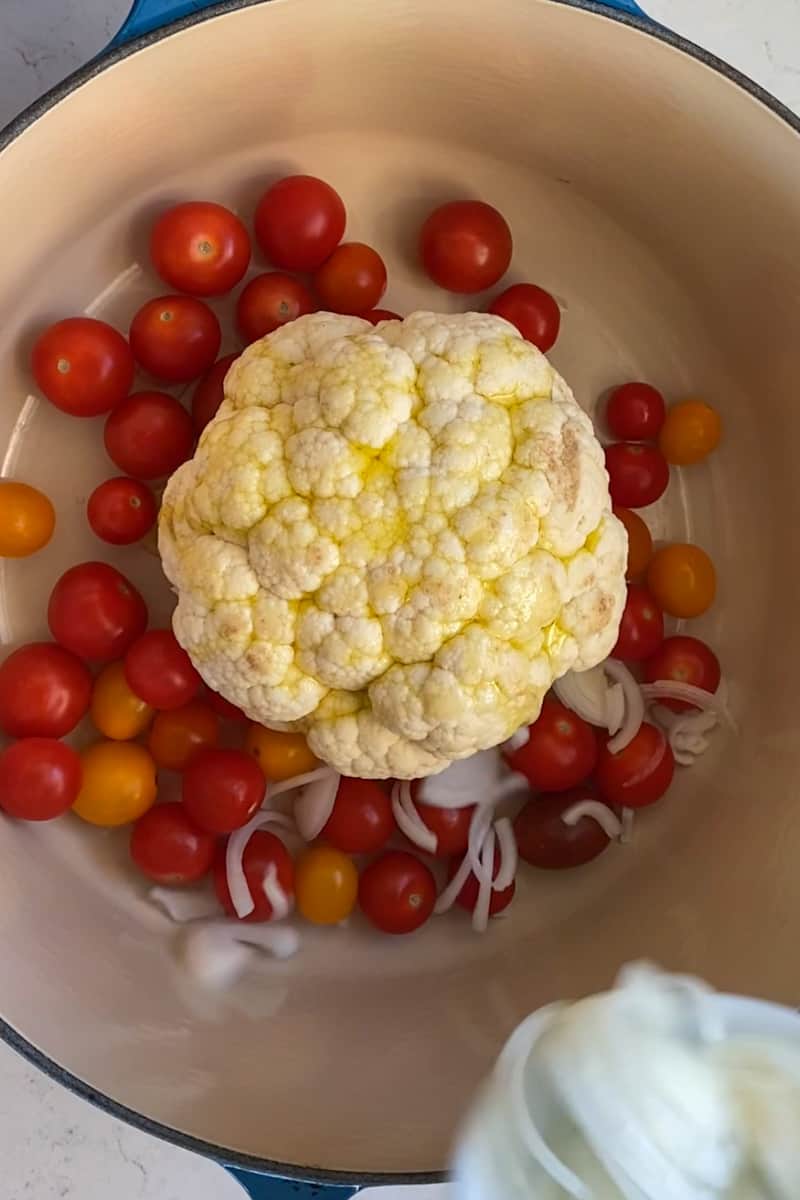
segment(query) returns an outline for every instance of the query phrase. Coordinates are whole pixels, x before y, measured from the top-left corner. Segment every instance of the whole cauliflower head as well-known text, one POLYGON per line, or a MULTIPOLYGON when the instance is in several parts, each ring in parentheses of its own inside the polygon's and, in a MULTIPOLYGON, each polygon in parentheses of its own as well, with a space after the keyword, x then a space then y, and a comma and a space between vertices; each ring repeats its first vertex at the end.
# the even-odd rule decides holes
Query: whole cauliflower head
POLYGON ((596 666, 613 648, 625 597, 626 535, 611 511, 603 454, 590 422, 547 359, 502 318, 481 314, 439 315, 421 312, 374 328, 364 319, 322 313, 306 316, 251 345, 228 370, 222 407, 201 437, 195 456, 171 476, 161 508, 159 546, 165 572, 178 594, 173 630, 208 685, 266 726, 304 730, 313 752, 345 775, 412 778, 436 773, 453 761, 496 745, 537 717, 545 692, 562 673, 596 666))

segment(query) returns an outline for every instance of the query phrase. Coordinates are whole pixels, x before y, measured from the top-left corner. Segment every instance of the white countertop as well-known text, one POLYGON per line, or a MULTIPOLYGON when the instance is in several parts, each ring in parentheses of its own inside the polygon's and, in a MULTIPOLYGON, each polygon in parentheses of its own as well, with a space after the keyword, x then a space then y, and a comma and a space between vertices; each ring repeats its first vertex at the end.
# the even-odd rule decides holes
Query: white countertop
MULTIPOLYGON (((0 1043, 0 1200, 143 1200, 242 1200, 242 1191, 218 1166, 162 1143, 112 1119, 56 1086, 0 1043)), ((116 31, 129 7, 129 0, 0 0, 0 127, 29 102, 97 52, 116 31)), ((794 110, 800 112, 800 0, 640 0, 650 15, 712 50, 748 74, 794 110)))

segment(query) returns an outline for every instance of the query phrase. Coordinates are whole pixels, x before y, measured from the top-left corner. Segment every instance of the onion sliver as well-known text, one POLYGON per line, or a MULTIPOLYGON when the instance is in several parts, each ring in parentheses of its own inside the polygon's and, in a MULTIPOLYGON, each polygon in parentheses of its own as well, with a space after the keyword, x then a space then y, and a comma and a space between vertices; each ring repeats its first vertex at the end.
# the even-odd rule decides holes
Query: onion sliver
POLYGON ((502 745, 502 750, 512 753, 521 748, 528 743, 530 736, 528 725, 523 726, 508 738, 502 745))
POLYGON ((670 699, 688 703, 700 710, 715 712, 729 724, 734 724, 724 699, 717 693, 713 693, 690 684, 671 680, 663 680, 641 685, 641 691, 647 702, 657 702, 664 699, 670 699))
POLYGON ((437 836, 422 820, 412 798, 410 784, 406 781, 394 783, 392 791, 392 810, 399 829, 415 846, 431 854, 435 854, 438 842, 437 836))
POLYGON ((270 863, 267 868, 262 885, 264 894, 272 909, 271 921, 278 921, 285 918, 291 910, 291 906, 288 896, 280 884, 277 874, 277 870, 274 863, 270 863))
POLYGON ((241 919, 249 915, 254 911, 255 905, 243 870, 243 855, 249 839, 256 830, 271 824, 291 830, 295 828, 294 822, 284 814, 261 810, 246 825, 230 834, 226 850, 226 873, 229 892, 236 915, 241 919))
POLYGON ((625 806, 622 810, 621 823, 620 844, 626 845, 632 841, 635 815, 634 810, 625 806))
POLYGON ((270 800, 279 795, 305 787, 318 781, 327 780, 332 777, 339 779, 338 774, 329 767, 321 767, 302 774, 273 784, 269 784, 267 788, 267 799, 270 800))
POLYGON ((483 803, 476 806, 471 820, 468 841, 467 857, 470 862, 472 871, 479 883, 483 882, 485 874, 491 885, 493 873, 493 862, 486 873, 484 872, 482 853, 488 833, 491 829, 494 818, 495 806, 491 803, 483 803))
POLYGON ((622 830, 621 822, 610 808, 601 802, 593 800, 584 800, 574 804, 564 811, 561 818, 564 824, 571 826, 577 825, 580 820, 587 817, 597 822, 610 839, 616 839, 620 837, 622 830))
POLYGON ((268 924, 240 924, 223 920, 198 922, 187 934, 183 944, 183 963, 193 977, 208 986, 216 987, 229 986, 244 972, 252 957, 247 948, 254 945, 280 959, 291 957, 299 949, 300 939, 297 931, 289 927, 274 928, 268 924))
POLYGON ((581 672, 570 671, 554 683, 553 689, 560 702, 590 724, 600 727, 607 727, 607 695, 608 687, 605 677, 603 665, 581 672))
POLYGON ((605 672, 622 688, 625 704, 625 713, 623 722, 618 731, 608 742, 608 748, 611 753, 619 753, 631 743, 639 731, 645 716, 645 703, 642 690, 629 669, 617 660, 610 658, 602 665, 605 672))
POLYGON ((503 770, 503 765, 496 749, 482 751, 452 763, 440 773, 427 777, 419 781, 418 799, 429 806, 449 809, 466 807, 472 804, 474 795, 494 796, 495 790, 503 770))
POLYGON ((606 728, 611 736, 617 734, 623 725, 625 718, 626 707, 624 690, 619 683, 613 683, 606 692, 606 728))
POLYGON ((481 933, 485 932, 488 926, 492 893, 493 889, 492 880, 496 839, 494 828, 490 826, 482 845, 480 857, 480 865, 479 890, 472 917, 472 925, 474 930, 481 933))
POLYGON ((512 824, 509 818, 505 817, 496 821, 494 826, 500 858, 499 870, 492 885, 494 891, 502 891, 511 886, 515 879, 518 863, 518 853, 516 840, 512 824))
POLYGON ((656 706, 652 712, 657 723, 666 730, 668 740, 677 763, 682 766, 692 766, 697 757, 705 753, 709 746, 708 734, 715 728, 718 722, 718 714, 714 711, 693 711, 678 713, 661 706, 656 706))
POLYGON ((316 774, 315 778, 304 786, 294 805, 294 816, 298 831, 303 839, 308 842, 313 841, 319 835, 326 824, 332 812, 338 790, 341 777, 338 773, 330 771, 322 775, 316 774))
POLYGON ((448 911, 453 905, 472 872, 471 863, 467 854, 459 866, 456 873, 439 895, 434 908, 434 913, 440 915, 448 911))

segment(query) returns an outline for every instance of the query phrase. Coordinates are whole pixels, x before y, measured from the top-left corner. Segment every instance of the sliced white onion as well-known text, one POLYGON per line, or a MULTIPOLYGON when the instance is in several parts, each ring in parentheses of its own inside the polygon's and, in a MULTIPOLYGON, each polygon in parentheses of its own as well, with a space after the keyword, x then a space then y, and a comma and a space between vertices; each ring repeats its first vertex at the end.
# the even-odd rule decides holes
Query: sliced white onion
POLYGON ((502 750, 511 753, 521 748, 528 743, 530 737, 529 726, 524 725, 507 739, 502 745, 502 750))
POLYGON ((437 836, 423 821, 414 803, 408 781, 398 781, 392 787, 392 811, 399 829, 414 845, 431 854, 435 854, 438 842, 437 836))
POLYGON ((215 896, 208 894, 156 886, 149 890, 149 899, 159 906, 174 922, 183 924, 219 914, 219 904, 215 896))
POLYGON ((500 858, 499 869, 492 886, 494 891, 502 891, 511 886, 515 879, 518 863, 518 852, 516 840, 512 824, 509 818, 504 817, 496 821, 494 826, 500 858))
POLYGON ((289 898, 279 882, 275 863, 270 863, 265 873, 262 886, 264 894, 272 909, 271 921, 276 922, 285 918, 291 910, 291 906, 289 898))
POLYGON ((297 931, 288 927, 275 927, 259 924, 239 924, 230 921, 218 920, 199 923, 188 932, 183 942, 183 964, 197 980, 209 987, 229 987, 246 969, 253 957, 248 947, 256 946, 273 954, 276 958, 285 959, 295 954, 301 942, 297 931))
POLYGON ((472 915, 472 926, 475 931, 482 933, 487 931, 493 887, 492 880, 496 840, 494 828, 490 827, 483 841, 480 858, 480 870, 478 895, 472 915))
POLYGON ((226 849, 226 873, 229 892, 236 915, 241 919, 249 915, 254 911, 255 905, 243 870, 243 855, 248 842, 253 833, 259 829, 270 824, 293 830, 295 826, 291 818, 284 814, 261 810, 244 826, 231 834, 226 849))
POLYGON ((270 800, 279 795, 306 787, 318 781, 327 780, 331 777, 339 778, 338 774, 330 767, 324 766, 276 783, 269 784, 267 788, 267 799, 270 800))
POLYGON ((603 664, 605 672, 621 687, 624 698, 624 719, 615 736, 610 739, 608 746, 611 753, 618 753, 625 749, 633 740, 641 727, 645 714, 645 702, 640 686, 628 668, 616 659, 610 658, 603 664))
POLYGON ((496 805, 507 800, 521 799, 530 793, 530 785, 525 776, 515 772, 508 771, 501 778, 494 789, 493 798, 496 805))
POLYGON ((697 709, 715 713, 729 725, 733 725, 733 720, 723 697, 717 693, 713 693, 690 684, 668 680, 664 680, 641 685, 641 691, 647 702, 656 702, 666 699, 681 701, 692 705, 697 709))
POLYGON ((553 689, 560 702, 584 720, 593 725, 606 728, 607 720, 607 696, 608 686, 602 665, 585 671, 570 671, 554 683, 553 689))
POLYGON ((471 865, 471 869, 480 884, 486 878, 491 886, 493 874, 493 862, 489 867, 487 873, 483 865, 483 857, 482 852, 494 819, 495 807, 493 803, 483 803, 476 806, 471 820, 468 841, 467 857, 471 865))
POLYGON ((497 749, 493 748, 454 762, 440 773, 420 780, 418 797, 421 801, 434 807, 447 808, 461 808, 474 803, 474 795, 493 796, 503 772, 503 764, 497 749))
POLYGON ((341 778, 339 774, 333 771, 328 771, 322 775, 315 773, 315 778, 304 786, 294 805, 294 817, 299 833, 305 841, 310 842, 318 837, 328 820, 333 809, 341 778))
POLYGON ((574 804, 564 811, 561 818, 563 823, 569 826, 576 826, 582 818, 589 817, 597 822, 610 839, 616 839, 620 837, 622 830, 621 822, 614 812, 607 806, 599 801, 591 800, 584 800, 574 804))
POLYGON ((621 820, 621 831, 619 839, 621 845, 626 845, 632 841, 635 815, 635 811, 631 808, 623 806, 621 820))
POLYGON ((468 856, 465 856, 455 874, 442 891, 438 897, 434 909, 434 913, 440 915, 448 911, 453 905, 472 872, 471 864, 468 856))
POLYGON ((613 683, 606 692, 606 726, 608 733, 612 736, 618 733, 624 723, 626 708, 624 688, 618 683, 613 683))
POLYGON ((666 730, 668 740, 676 762, 682 766, 692 766, 697 758, 706 752, 710 744, 708 734, 717 726, 719 716, 713 711, 693 711, 676 713, 669 709, 658 705, 653 710, 653 717, 660 726, 666 730))

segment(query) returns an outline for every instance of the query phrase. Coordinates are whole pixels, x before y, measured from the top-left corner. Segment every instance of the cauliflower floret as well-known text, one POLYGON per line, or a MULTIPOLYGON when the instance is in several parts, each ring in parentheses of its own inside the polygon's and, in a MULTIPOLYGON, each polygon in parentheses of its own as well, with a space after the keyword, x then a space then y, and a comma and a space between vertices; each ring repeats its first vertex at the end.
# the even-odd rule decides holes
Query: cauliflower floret
POLYGON ((374 328, 363 319, 322 313, 304 317, 251 345, 227 372, 224 404, 202 435, 196 455, 169 480, 160 515, 159 543, 164 569, 178 595, 173 629, 207 683, 261 724, 304 729, 313 751, 343 774, 367 777, 421 778, 501 741, 537 716, 545 693, 558 676, 602 662, 614 645, 625 596, 625 530, 612 514, 603 457, 589 421, 547 359, 502 319, 486 314, 418 314, 374 328))

